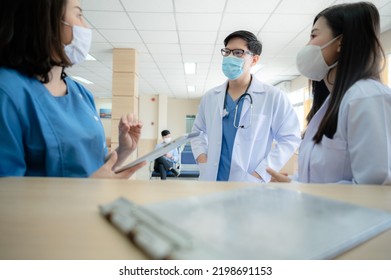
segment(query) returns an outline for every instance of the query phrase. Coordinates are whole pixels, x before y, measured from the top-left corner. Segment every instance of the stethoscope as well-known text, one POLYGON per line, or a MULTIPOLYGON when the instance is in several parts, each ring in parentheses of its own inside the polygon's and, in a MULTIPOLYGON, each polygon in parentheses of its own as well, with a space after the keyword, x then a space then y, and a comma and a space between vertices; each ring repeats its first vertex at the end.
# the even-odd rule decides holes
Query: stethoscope
MULTIPOLYGON (((238 129, 238 128, 242 128, 246 129, 250 127, 251 126, 253 111, 253 101, 252 96, 248 93, 247 92, 251 84, 251 78, 250 82, 245 91, 238 99, 235 106, 235 110, 234 117, 233 126, 238 129), (246 97, 249 97, 250 105, 250 120, 248 126, 245 127, 244 125, 236 125, 237 113, 240 102, 242 99, 246 100, 246 97)), ((227 116, 228 116, 229 113, 226 108, 226 99, 228 92, 228 85, 227 83, 226 94, 225 92, 224 103, 223 114, 223 118, 227 116)))

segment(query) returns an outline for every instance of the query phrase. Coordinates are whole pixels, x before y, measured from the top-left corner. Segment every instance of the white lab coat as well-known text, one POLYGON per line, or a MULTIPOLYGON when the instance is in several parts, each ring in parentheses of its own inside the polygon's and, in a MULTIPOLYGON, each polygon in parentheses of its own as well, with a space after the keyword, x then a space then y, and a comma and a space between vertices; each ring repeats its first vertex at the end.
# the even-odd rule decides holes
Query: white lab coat
POLYGON ((305 136, 299 150, 299 169, 298 180, 307 183, 345 183, 368 184, 391 184, 391 89, 377 81, 371 80, 361 80, 354 84, 346 93, 341 103, 339 112, 337 129, 333 139, 323 136, 322 141, 315 145, 312 139, 316 132, 329 104, 328 98, 323 105, 311 120, 306 131, 305 136))
MULTIPOLYGON (((248 93, 253 97, 253 113, 251 117, 250 102, 244 102, 240 118, 240 124, 248 125, 251 119, 251 125, 247 128, 238 128, 233 149, 229 181, 269 182, 271 177, 266 171, 266 167, 270 167, 276 170, 280 170, 290 158, 299 145, 300 141, 300 129, 298 119, 286 95, 275 87, 262 83, 253 77, 248 93), (264 179, 260 180, 250 174, 255 171, 264 179), (273 139, 277 142, 272 149, 273 139)), ((191 141, 193 153, 196 159, 202 153, 207 154, 208 161, 204 164, 199 164, 200 174, 199 180, 216 181, 220 158, 222 138, 222 124, 224 101, 227 86, 227 82, 208 91, 203 97, 199 106, 199 110, 193 126, 193 132, 200 131, 204 133, 191 141)))

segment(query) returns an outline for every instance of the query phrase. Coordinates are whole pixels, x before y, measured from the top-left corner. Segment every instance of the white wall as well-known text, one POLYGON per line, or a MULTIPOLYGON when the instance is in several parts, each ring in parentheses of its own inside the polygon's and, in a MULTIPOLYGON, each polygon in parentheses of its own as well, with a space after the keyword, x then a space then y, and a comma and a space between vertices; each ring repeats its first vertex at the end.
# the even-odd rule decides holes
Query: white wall
POLYGON ((146 96, 139 96, 139 117, 143 124, 143 128, 141 138, 144 139, 157 139, 158 124, 159 126, 158 114, 159 100, 158 96, 154 95, 148 95, 146 96))

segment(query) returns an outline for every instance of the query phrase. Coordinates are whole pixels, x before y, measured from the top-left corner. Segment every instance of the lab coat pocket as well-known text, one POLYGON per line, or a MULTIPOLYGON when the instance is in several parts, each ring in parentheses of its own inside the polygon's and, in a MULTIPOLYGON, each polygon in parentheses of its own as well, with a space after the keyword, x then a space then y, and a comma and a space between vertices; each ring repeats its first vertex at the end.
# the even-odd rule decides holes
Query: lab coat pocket
POLYGON ((343 140, 339 139, 331 139, 325 136, 324 135, 321 142, 323 147, 324 146, 326 149, 337 150, 347 150, 347 142, 343 140))
POLYGON ((199 169, 200 174, 198 179, 201 181, 206 181, 211 180, 208 178, 207 169, 208 171, 207 166, 208 164, 206 163, 198 163, 199 169))
POLYGON ((270 129, 270 127, 267 122, 268 118, 266 115, 262 114, 253 114, 251 117, 251 123, 248 119, 244 121, 244 126, 248 128, 241 128, 243 131, 244 135, 244 139, 254 141, 265 139, 265 136, 270 129))
POLYGON ((319 166, 324 166, 318 170, 320 174, 317 176, 323 177, 326 181, 330 182, 334 182, 342 180, 344 174, 345 164, 347 157, 347 142, 343 140, 339 139, 331 139, 325 136, 323 136, 321 143, 321 147, 323 151, 321 154, 323 159, 319 159, 324 163, 319 166))

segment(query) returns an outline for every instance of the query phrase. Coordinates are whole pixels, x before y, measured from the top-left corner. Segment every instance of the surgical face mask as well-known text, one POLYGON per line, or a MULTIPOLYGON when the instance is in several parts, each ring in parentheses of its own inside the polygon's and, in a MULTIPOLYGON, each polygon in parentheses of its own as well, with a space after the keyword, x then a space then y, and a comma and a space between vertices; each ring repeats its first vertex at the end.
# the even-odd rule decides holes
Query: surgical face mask
POLYGON ((168 138, 164 138, 163 141, 163 142, 168 144, 169 143, 171 142, 171 138, 169 136, 168 138))
POLYGON ((336 62, 328 67, 327 63, 326 63, 322 54, 322 50, 328 46, 340 37, 339 35, 327 43, 322 46, 312 45, 307 45, 302 48, 298 54, 296 60, 297 67, 300 73, 311 80, 316 81, 321 81, 327 75, 328 71, 336 66, 338 62, 336 62))
POLYGON ((227 56, 229 57, 223 57, 222 68, 222 70, 225 76, 230 80, 234 80, 238 78, 242 75, 243 71, 243 67, 245 60, 242 58, 240 58, 232 56, 227 56))
MULTIPOLYGON (((86 58, 90 49, 92 38, 92 33, 91 29, 75 25, 72 26, 73 38, 71 43, 64 48, 65 52, 72 64, 77 64, 83 62, 86 58)), ((70 26, 69 24, 63 21, 64 24, 70 26)))

